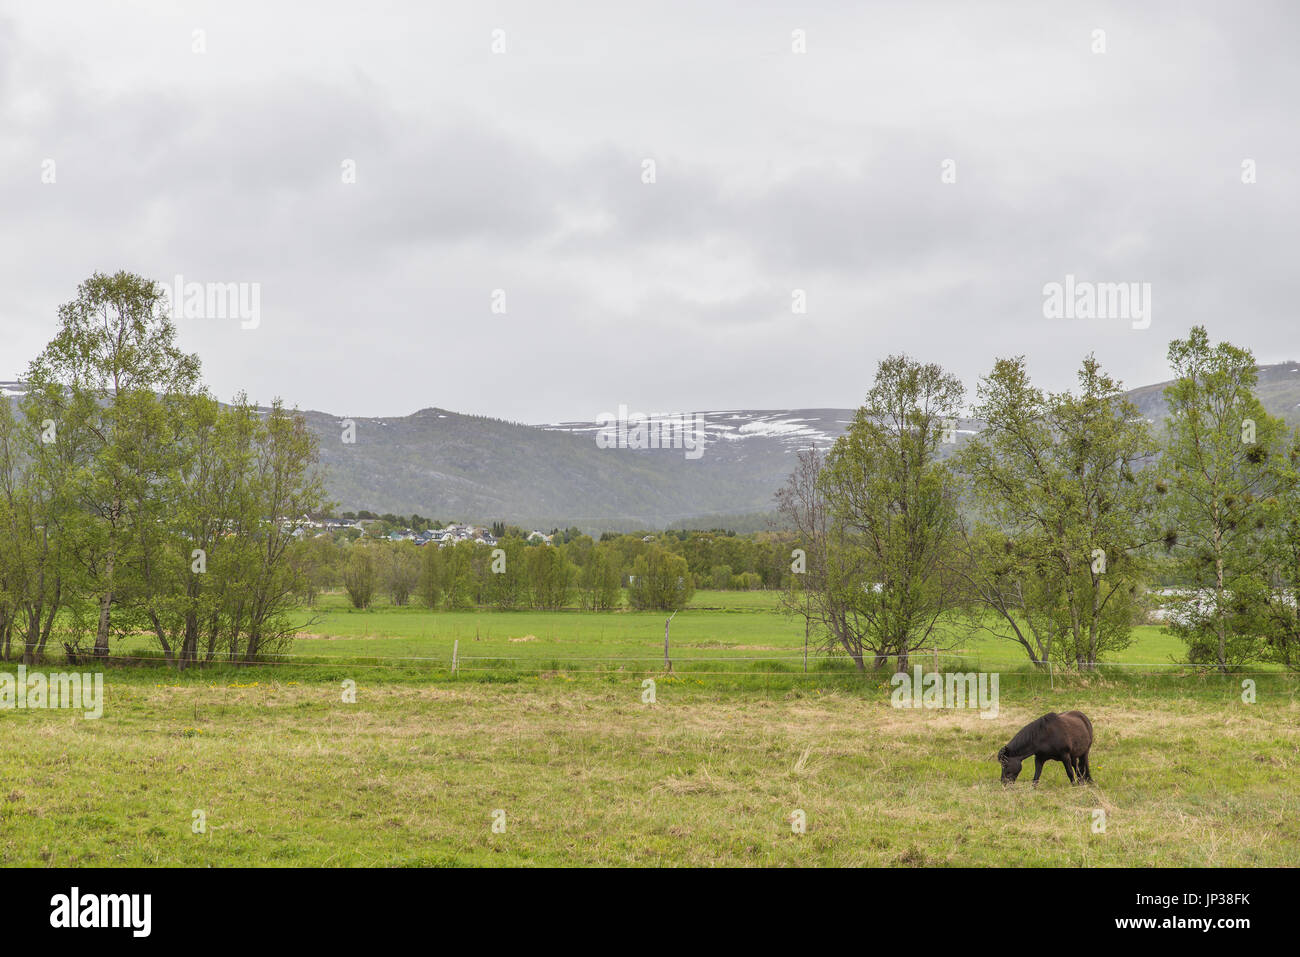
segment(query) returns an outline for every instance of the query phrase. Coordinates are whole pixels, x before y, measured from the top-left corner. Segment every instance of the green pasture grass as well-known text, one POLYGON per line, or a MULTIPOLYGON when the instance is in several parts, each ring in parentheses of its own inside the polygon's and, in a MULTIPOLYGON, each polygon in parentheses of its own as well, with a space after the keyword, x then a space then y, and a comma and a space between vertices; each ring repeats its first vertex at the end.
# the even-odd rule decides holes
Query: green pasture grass
POLYGON ((1173 682, 1154 676, 1067 675, 1002 681, 999 714, 890 708, 888 676, 770 674, 739 684, 684 673, 657 677, 655 704, 645 704, 639 675, 550 673, 489 682, 484 676, 408 673, 342 661, 293 671, 280 667, 195 669, 107 667, 103 718, 94 721, 66 711, 0 711, 0 863, 11 866, 213 865, 442 866, 620 865, 1151 866, 1295 865, 1300 859, 1300 705, 1293 676, 1261 675, 1255 704, 1242 703, 1239 676, 1195 675, 1173 682), (1085 710, 1094 722, 1093 787, 1069 787, 1060 764, 1048 764, 1038 789, 1028 784, 1032 768, 1010 789, 1001 788, 993 755, 1022 725, 1046 711, 1085 710), (343 702, 343 679, 356 681, 356 703, 343 702), (491 832, 496 810, 505 811, 506 833, 491 832), (791 830, 795 811, 805 814, 806 834, 791 830), (205 830, 193 833, 194 811, 205 813, 205 830))
MULTIPOLYGON (((1293 787, 1300 751, 1298 678, 1262 668, 1227 676, 1170 665, 1182 655, 1182 645, 1158 628, 1146 627, 1097 674, 1038 673, 1015 644, 945 632, 954 649, 942 668, 1000 672, 1000 713, 890 708, 891 676, 813 654, 803 673, 803 623, 781 613, 773 593, 701 592, 671 623, 672 672, 662 666, 664 613, 432 611, 417 605, 353 611, 341 595, 324 595, 287 657, 276 664, 207 666, 178 673, 162 666, 147 635, 118 640, 105 674, 105 715, 94 721, 66 711, 0 711, 0 863, 8 865, 882 865, 1288 865, 1300 862, 1300 789, 1293 787), (1000 787, 994 752, 1023 725, 1045 712, 1078 709, 1095 721, 1094 787, 1069 788, 1061 765, 1049 763, 1040 786, 1000 787), (490 830, 495 810, 506 812, 505 834, 490 830), (1256 703, 1241 700, 1246 678, 1256 682, 1256 703), (804 811, 806 834, 791 829, 794 811, 804 811), (654 678, 656 701, 644 703, 645 678, 654 678), (207 816, 203 833, 192 832, 195 810, 207 816), (452 646, 459 643, 460 670, 450 673, 452 646), (356 686, 356 703, 343 701, 343 687, 356 686)), ((924 652, 913 661, 930 671, 935 661, 924 652)))
MULTIPOLYGON (((300 610, 298 617, 304 624, 292 648, 280 661, 288 669, 323 659, 348 659, 410 670, 449 668, 455 646, 462 670, 525 673, 558 669, 662 671, 665 613, 630 611, 591 613, 573 609, 558 611, 433 611, 415 602, 400 608, 381 601, 367 611, 354 610, 341 593, 324 594, 314 608, 300 610)), ((701 591, 671 622, 670 655, 675 670, 744 672, 753 670, 803 672, 804 627, 801 619, 783 612, 776 592, 701 591)), ((1032 671, 1027 656, 1020 645, 982 633, 970 635, 950 621, 938 629, 939 658, 923 650, 914 660, 926 669, 1032 671)), ((1169 672, 1184 656, 1184 645, 1158 626, 1139 626, 1129 647, 1105 656, 1108 669, 1125 672, 1169 672)), ((142 635, 118 642, 114 653, 127 656, 157 656, 156 642, 142 635)), ((809 656, 809 671, 854 671, 846 657, 827 659, 813 649, 809 656)), ((1257 666, 1250 670, 1276 670, 1276 666, 1257 666)))

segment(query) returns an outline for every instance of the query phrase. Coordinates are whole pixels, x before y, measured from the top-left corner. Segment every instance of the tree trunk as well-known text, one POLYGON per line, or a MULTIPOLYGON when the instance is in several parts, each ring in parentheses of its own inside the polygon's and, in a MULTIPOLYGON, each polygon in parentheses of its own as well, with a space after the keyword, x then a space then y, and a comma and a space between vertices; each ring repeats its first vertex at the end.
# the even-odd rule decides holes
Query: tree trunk
POLYGON ((95 642, 94 655, 98 658, 108 657, 111 616, 111 607, 114 595, 115 550, 113 537, 121 510, 121 502, 115 498, 111 511, 110 545, 105 562, 105 581, 107 586, 100 603, 100 613, 95 642))
POLYGON ((198 625, 197 615, 191 610, 186 613, 181 651, 179 658, 181 671, 197 661, 198 625))
POLYGON ((165 659, 170 663, 175 663, 175 657, 170 644, 167 639, 166 634, 157 615, 154 611, 150 610, 148 614, 157 638, 164 653, 165 659))
POLYGON ((39 640, 40 624, 40 613, 38 609, 28 612, 27 630, 24 639, 24 650, 22 663, 29 666, 36 664, 36 651, 39 640))
POLYGON ((110 553, 106 562, 106 578, 109 583, 109 587, 100 599, 100 610, 94 649, 94 656, 98 658, 106 658, 108 654, 111 617, 111 607, 113 599, 112 583, 114 566, 114 556, 110 553))
POLYGON ((1087 666, 1089 670, 1095 670, 1098 657, 1098 652, 1101 606, 1099 581, 1094 580, 1092 596, 1092 612, 1089 627, 1089 643, 1087 659, 1087 666))
POLYGON ((43 660, 44 651, 47 644, 61 599, 61 582, 57 580, 54 598, 42 628, 36 654, 39 659, 43 660))
POLYGON ((1216 558, 1216 626, 1218 641, 1218 664, 1221 671, 1226 673, 1227 669, 1226 654, 1226 630, 1223 612, 1224 574, 1224 563, 1221 553, 1216 558))

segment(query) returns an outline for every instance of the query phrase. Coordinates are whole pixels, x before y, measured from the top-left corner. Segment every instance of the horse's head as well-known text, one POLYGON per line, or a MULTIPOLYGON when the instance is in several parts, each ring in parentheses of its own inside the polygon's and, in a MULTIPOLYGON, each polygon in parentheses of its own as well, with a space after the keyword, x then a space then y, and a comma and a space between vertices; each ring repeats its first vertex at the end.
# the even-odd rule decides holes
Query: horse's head
POLYGON ((1022 765, 1022 759, 1010 755, 1006 746, 998 750, 997 759, 1001 766, 1001 781, 1004 786, 1014 783, 1020 773, 1022 765))

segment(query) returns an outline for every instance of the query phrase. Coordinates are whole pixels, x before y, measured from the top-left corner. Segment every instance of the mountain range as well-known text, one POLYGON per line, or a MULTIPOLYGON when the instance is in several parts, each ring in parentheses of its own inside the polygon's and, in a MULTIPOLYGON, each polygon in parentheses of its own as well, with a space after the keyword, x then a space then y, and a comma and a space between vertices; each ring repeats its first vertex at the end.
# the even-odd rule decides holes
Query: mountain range
MULTIPOLYGON (((307 412, 308 422, 321 434, 321 458, 329 469, 331 494, 345 508, 480 521, 502 520, 532 527, 575 526, 589 531, 722 526, 742 531, 764 527, 763 517, 774 510, 773 496, 793 469, 796 452, 811 446, 828 448, 853 419, 853 408, 702 411, 706 436, 703 453, 692 460, 683 449, 599 448, 596 437, 606 423, 578 422, 524 425, 432 408, 399 418, 356 419, 356 444, 340 443, 339 417, 307 412)), ((1261 366, 1256 393, 1269 411, 1300 427, 1300 362, 1261 366)), ((1162 382, 1130 390, 1129 397, 1149 420, 1156 423, 1167 415, 1162 382)), ((963 419, 958 422, 957 446, 982 426, 977 420, 963 419)))
MULTIPOLYGON (((579 422, 528 425, 428 407, 404 417, 354 418, 354 442, 344 442, 344 417, 319 411, 303 412, 308 426, 318 434, 328 490, 340 510, 360 510, 485 523, 499 520, 528 527, 574 526, 591 531, 723 526, 746 532, 763 527, 774 507, 773 495, 792 471, 797 451, 813 446, 828 448, 853 419, 853 409, 722 410, 702 412, 705 440, 699 455, 682 448, 600 448, 596 437, 607 423, 579 422)), ((1257 394, 1270 412, 1300 426, 1300 362, 1260 366, 1257 394)), ((1166 416, 1162 382, 1130 390, 1129 397, 1151 422, 1166 416)), ((963 418, 958 424, 957 445, 980 428, 980 422, 963 418)), ((0 383, 0 394, 15 396, 23 391, 19 383, 0 383)))

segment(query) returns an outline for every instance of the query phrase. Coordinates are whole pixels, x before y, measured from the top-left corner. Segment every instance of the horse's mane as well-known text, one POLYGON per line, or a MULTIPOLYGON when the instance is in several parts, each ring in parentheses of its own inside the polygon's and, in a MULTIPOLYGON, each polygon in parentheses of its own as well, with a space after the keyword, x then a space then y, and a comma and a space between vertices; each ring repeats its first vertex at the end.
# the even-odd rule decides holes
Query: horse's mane
POLYGON ((1057 715, 1053 713, 1043 716, 1031 722, 1018 732, 1005 747, 1005 752, 1013 754, 1023 746, 1032 742, 1036 743, 1037 732, 1051 719, 1055 719, 1057 715))

